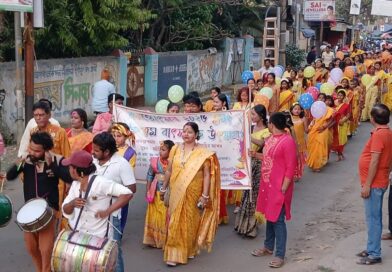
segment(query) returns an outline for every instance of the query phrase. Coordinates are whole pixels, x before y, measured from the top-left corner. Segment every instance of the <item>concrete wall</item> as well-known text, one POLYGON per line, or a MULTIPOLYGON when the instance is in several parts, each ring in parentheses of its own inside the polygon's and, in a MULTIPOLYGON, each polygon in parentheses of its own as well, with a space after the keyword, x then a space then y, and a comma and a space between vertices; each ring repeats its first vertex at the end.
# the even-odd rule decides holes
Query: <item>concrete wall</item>
MULTIPOLYGON (((117 92, 125 93, 125 89, 120 91, 120 58, 110 56, 108 57, 96 57, 63 59, 54 59, 37 61, 35 65, 34 82, 34 96, 35 101, 41 98, 47 98, 51 100, 53 104, 53 117, 57 119, 61 122, 68 123, 70 119, 69 115, 71 110, 79 107, 85 109, 90 116, 92 115, 91 105, 92 97, 92 89, 94 82, 100 80, 100 74, 103 68, 108 68, 111 72, 117 92)), ((16 118, 15 71, 15 63, 11 62, 9 63, 0 63, 0 89, 6 89, 6 97, 3 110, 3 120, 12 131, 16 129, 14 125, 16 118)))

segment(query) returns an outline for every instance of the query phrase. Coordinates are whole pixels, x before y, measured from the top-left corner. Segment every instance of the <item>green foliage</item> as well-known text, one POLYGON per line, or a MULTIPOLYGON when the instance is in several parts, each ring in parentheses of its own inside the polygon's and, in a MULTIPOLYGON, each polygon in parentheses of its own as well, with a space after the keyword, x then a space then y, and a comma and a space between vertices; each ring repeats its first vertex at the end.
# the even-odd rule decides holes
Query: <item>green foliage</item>
POLYGON ((302 63, 306 57, 306 53, 305 50, 300 49, 293 45, 288 44, 287 46, 286 44, 286 65, 290 65, 294 68, 296 69, 300 68, 302 63))

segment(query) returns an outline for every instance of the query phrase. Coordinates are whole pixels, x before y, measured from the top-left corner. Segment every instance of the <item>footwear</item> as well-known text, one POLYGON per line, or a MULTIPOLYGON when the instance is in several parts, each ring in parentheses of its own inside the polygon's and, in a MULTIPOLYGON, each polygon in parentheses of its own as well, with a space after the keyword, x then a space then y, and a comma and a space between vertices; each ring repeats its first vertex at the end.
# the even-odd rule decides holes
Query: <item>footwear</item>
POLYGON ((194 254, 193 256, 189 256, 188 259, 194 259, 195 258, 194 254))
POLYGON ((172 267, 176 267, 177 265, 177 263, 168 261, 166 262, 167 266, 172 267))
POLYGON ((271 255, 274 253, 268 249, 264 248, 260 248, 262 249, 256 249, 251 252, 252 255, 256 257, 267 256, 271 255))
POLYGON ((375 264, 380 263, 382 262, 382 258, 376 258, 364 257, 360 259, 357 263, 357 264, 364 265, 371 265, 375 264))
POLYGON ((381 239, 384 240, 392 240, 392 233, 385 233, 383 234, 381 239))
POLYGON ((278 257, 274 258, 270 263, 269 261, 269 267, 274 268, 279 268, 283 266, 284 264, 284 260, 278 257))
POLYGON ((236 214, 239 212, 241 208, 238 206, 234 209, 233 213, 236 214))
POLYGON ((362 251, 356 254, 357 257, 361 257, 362 258, 370 256, 369 255, 367 251, 365 250, 362 251))

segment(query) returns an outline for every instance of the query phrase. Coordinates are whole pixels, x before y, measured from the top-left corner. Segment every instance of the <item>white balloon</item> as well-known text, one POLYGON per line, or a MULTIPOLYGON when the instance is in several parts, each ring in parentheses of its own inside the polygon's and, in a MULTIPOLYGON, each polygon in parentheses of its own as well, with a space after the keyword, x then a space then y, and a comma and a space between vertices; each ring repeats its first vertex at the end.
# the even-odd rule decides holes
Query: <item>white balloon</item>
POLYGON ((313 103, 311 107, 311 113, 314 118, 318 119, 322 117, 326 114, 327 110, 327 107, 325 103, 321 101, 317 101, 313 103))

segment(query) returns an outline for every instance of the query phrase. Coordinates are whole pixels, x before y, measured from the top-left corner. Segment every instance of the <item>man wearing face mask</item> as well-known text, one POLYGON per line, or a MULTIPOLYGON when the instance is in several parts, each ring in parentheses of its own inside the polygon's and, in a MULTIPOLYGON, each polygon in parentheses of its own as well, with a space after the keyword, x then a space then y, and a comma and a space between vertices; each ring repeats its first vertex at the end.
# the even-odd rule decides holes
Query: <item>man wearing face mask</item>
MULTIPOLYGON (((19 159, 7 172, 7 180, 13 180, 23 173, 23 189, 25 202, 35 198, 44 198, 50 207, 57 212, 59 211, 59 193, 58 186, 60 178, 68 184, 72 183, 72 179, 69 174, 67 167, 61 166, 62 156, 54 154, 50 152, 54 144, 51 136, 45 132, 36 132, 31 135, 28 151, 28 156, 24 159, 19 159)), ((51 271, 50 261, 55 238, 55 229, 57 220, 54 216, 46 227, 36 232, 25 232, 24 237, 26 248, 30 255, 32 256, 36 271, 51 271)))

